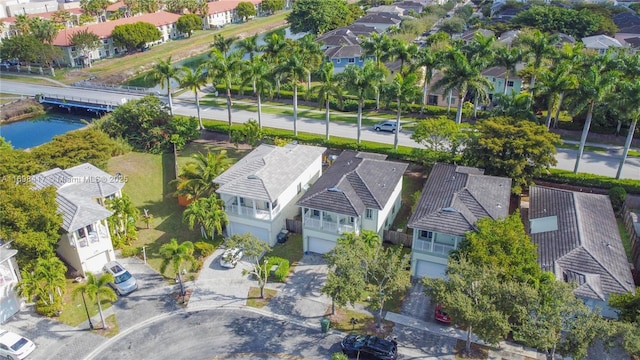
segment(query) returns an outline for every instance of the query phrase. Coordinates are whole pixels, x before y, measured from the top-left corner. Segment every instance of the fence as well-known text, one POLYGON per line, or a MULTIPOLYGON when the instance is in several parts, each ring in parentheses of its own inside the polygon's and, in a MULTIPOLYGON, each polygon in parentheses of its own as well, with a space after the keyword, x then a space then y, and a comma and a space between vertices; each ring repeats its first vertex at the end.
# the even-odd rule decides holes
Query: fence
POLYGON ((160 95, 155 89, 151 88, 137 87, 135 86, 117 85, 94 83, 89 80, 84 80, 71 84, 75 87, 95 89, 106 91, 122 92, 126 92, 144 95, 149 94, 160 95))
POLYGON ((294 233, 302 234, 302 220, 286 219, 286 229, 291 232, 294 233))
POLYGON ((383 241, 391 243, 395 245, 401 244, 405 247, 412 248, 412 235, 406 234, 401 232, 390 230, 384 230, 383 235, 383 241))
MULTIPOLYGON (((639 232, 640 228, 640 221, 638 213, 631 212, 629 204, 626 201, 623 210, 623 219, 625 228, 629 236, 631 247, 631 261, 633 266, 632 273, 634 281, 637 285, 640 285, 640 236, 639 232)), ((634 208, 638 208, 636 205, 634 208)))

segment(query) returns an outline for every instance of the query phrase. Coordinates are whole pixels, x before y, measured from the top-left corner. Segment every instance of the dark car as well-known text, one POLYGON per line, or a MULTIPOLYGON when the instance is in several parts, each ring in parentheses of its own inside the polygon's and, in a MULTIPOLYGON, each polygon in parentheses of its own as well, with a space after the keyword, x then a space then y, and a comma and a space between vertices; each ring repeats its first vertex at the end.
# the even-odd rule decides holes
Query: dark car
POLYGON ((359 357, 359 359, 390 360, 397 360, 397 344, 393 341, 383 339, 370 335, 363 335, 349 334, 341 341, 341 346, 343 353, 350 357, 359 357))

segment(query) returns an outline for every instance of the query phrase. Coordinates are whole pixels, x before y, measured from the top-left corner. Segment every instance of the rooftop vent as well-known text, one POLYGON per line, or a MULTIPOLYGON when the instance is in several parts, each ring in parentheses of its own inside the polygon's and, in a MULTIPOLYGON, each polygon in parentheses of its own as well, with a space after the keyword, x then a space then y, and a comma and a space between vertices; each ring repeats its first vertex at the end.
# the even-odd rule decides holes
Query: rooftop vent
POLYGON ((247 178, 248 179, 253 179, 260 180, 260 177, 254 174, 250 174, 252 175, 248 175, 247 178))
POLYGON ((458 212, 458 210, 452 207, 447 207, 440 209, 445 212, 458 212))
POLYGON ((328 188, 327 191, 332 192, 337 192, 341 193, 343 191, 336 187, 330 187, 332 188, 328 188))

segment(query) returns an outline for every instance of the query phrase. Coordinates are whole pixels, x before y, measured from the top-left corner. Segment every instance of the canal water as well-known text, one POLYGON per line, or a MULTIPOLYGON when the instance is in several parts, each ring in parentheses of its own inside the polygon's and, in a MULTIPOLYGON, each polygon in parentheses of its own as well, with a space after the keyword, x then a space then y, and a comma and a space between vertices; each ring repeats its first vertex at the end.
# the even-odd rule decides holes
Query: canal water
POLYGON ((63 113, 50 113, 34 118, 0 125, 0 135, 16 149, 25 149, 34 147, 51 141, 54 136, 64 134, 71 131, 79 129, 87 125, 93 118, 86 115, 78 115, 63 113))

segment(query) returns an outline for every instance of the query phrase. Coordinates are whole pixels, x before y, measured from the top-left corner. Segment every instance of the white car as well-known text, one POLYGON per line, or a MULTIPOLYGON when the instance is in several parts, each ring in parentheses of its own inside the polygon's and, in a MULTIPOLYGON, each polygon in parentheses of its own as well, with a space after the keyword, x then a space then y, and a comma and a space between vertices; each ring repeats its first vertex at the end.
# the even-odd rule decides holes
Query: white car
POLYGON ((0 355, 10 360, 20 360, 25 358, 37 348, 33 342, 21 336, 6 330, 0 330, 0 355))
POLYGON ((227 268, 235 268, 238 262, 243 257, 243 253, 242 249, 236 248, 226 249, 222 255, 220 259, 220 266, 227 268))

